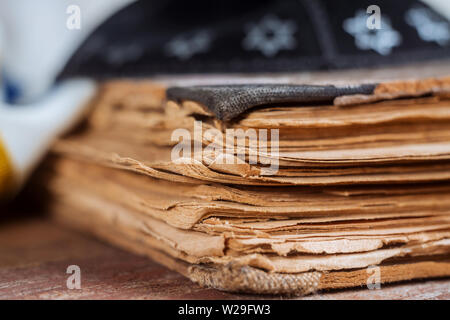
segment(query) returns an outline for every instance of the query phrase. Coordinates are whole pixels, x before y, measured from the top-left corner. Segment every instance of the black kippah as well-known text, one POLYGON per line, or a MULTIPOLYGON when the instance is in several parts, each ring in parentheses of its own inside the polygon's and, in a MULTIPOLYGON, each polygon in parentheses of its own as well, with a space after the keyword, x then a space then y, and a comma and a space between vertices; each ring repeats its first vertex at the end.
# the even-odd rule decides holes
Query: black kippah
POLYGON ((410 0, 395 1, 389 0, 290 0, 281 1, 261 0, 191 0, 151 1, 147 0, 132 3, 115 14, 94 31, 75 53, 67 64, 60 77, 66 77, 83 75, 97 78, 117 76, 147 76, 157 74, 186 73, 197 73, 290 72, 306 70, 322 70, 355 67, 370 67, 388 64, 407 63, 450 56, 449 24, 447 20, 420 1, 410 0), (374 3, 381 9, 381 29, 370 30, 365 23, 370 15, 366 9, 374 3))

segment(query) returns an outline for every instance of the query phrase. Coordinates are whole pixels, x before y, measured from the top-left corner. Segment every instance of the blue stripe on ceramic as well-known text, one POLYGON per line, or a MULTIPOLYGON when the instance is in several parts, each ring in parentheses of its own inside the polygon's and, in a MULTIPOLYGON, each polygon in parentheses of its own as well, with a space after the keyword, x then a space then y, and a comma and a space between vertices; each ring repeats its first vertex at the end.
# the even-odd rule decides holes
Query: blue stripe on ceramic
POLYGON ((22 95, 22 90, 19 84, 13 81, 7 76, 4 73, 2 76, 2 83, 3 99, 8 103, 14 103, 18 101, 22 95))

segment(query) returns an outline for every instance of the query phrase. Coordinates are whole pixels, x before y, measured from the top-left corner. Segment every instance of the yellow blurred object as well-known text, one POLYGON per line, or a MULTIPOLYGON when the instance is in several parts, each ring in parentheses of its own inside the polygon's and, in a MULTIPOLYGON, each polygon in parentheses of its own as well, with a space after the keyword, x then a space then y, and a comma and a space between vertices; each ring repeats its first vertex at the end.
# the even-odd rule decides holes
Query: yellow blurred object
POLYGON ((6 198, 9 194, 13 193, 14 183, 14 177, 12 164, 10 160, 9 156, 1 138, 0 139, 0 199, 6 198))

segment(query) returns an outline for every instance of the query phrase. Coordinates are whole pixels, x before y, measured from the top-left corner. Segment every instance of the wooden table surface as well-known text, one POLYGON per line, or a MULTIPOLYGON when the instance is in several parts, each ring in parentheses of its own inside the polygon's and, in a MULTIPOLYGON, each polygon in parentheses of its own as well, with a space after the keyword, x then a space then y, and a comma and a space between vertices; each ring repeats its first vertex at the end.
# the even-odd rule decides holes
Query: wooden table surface
MULTIPOLYGON (((146 258, 129 253, 101 242, 89 236, 75 232, 52 222, 44 217, 21 217, 13 219, 0 220, 0 299, 256 299, 261 297, 231 294, 211 289, 201 288, 180 275, 146 258), (66 283, 69 276, 66 272, 68 265, 78 265, 81 270, 81 289, 68 289, 66 283)), ((436 279, 434 280, 403 283, 395 285, 383 286, 381 290, 360 289, 321 293, 301 298, 308 299, 450 299, 450 279, 436 279)), ((285 299, 285 297, 267 297, 263 298, 285 299)))

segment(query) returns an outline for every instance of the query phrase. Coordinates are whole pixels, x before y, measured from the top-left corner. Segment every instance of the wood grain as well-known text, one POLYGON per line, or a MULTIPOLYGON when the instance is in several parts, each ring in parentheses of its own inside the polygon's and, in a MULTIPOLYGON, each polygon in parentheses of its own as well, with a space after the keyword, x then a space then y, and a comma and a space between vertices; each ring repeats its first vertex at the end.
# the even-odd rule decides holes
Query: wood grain
MULTIPOLYGON (((1 221, 0 228, 0 299, 249 299, 262 298, 285 299, 285 297, 258 297, 247 295, 236 295, 199 287, 180 275, 165 268, 146 258, 135 255, 110 246, 83 234, 78 233, 55 224, 44 217, 32 217, 18 220, 1 221), (81 269, 81 289, 67 289, 66 282, 68 276, 66 270, 69 265, 78 265, 81 269)), ((442 279, 432 281, 408 283, 386 286, 379 290, 370 290, 364 289, 322 293, 300 299, 450 299, 450 280, 442 279)))

